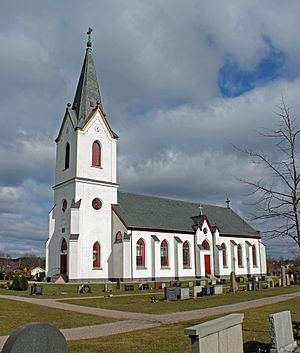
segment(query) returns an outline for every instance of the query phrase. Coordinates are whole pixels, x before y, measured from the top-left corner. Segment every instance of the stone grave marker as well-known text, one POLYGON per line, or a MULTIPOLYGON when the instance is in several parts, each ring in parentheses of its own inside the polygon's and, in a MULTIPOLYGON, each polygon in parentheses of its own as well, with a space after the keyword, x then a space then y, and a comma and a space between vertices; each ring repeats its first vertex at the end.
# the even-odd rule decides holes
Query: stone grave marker
POLYGON ((279 278, 278 281, 278 286, 281 286, 281 278, 279 278))
POLYGON ((200 286, 194 286, 193 289, 193 297, 195 297, 200 296, 202 291, 202 287, 200 286))
POLYGON ((295 284, 300 285, 300 275, 295 275, 295 284))
POLYGON ((286 275, 285 266, 281 266, 281 286, 286 287, 286 275))
POLYGON ((162 282, 160 281, 158 282, 154 282, 154 289, 162 289, 162 282))
POLYGON ((188 287, 191 288, 193 288, 194 284, 194 282, 190 281, 188 283, 188 287))
POLYGON ((293 336, 291 317, 290 311, 284 311, 279 313, 269 314, 269 323, 271 339, 271 346, 270 353, 283 353, 291 351, 296 347, 296 343, 293 336))
POLYGON ((68 347, 65 338, 61 332, 55 327, 51 325, 42 323, 30 323, 22 326, 15 330, 9 337, 3 346, 2 353, 68 353, 68 347))
POLYGON ((162 285, 162 289, 163 289, 167 286, 166 285, 163 281, 162 285))
POLYGON ((256 278, 254 277, 252 277, 252 289, 253 291, 257 290, 257 285, 256 278))
POLYGON ((116 288, 117 290, 121 290, 121 281, 119 277, 117 280, 116 288))
POLYGON ((258 283, 258 289, 261 290, 263 289, 263 283, 264 282, 260 281, 258 283))
POLYGON ((189 288, 179 287, 180 291, 180 299, 188 299, 190 297, 189 292, 189 288))
POLYGON ((290 278, 288 274, 286 274, 286 285, 289 286, 290 286, 290 278))
POLYGON ((235 273, 233 270, 230 274, 230 291, 234 293, 236 293, 238 290, 238 285, 236 281, 235 273))
POLYGON ((206 281, 204 280, 200 280, 200 286, 204 287, 205 285, 206 287, 206 281))
POLYGON ((113 291, 113 287, 112 284, 105 284, 104 287, 104 292, 109 292, 113 291))
POLYGON ((186 328, 185 328, 183 333, 190 336, 192 347, 192 353, 243 353, 242 325, 244 314, 237 314, 235 313, 219 318, 186 328))
POLYGON ((247 287, 246 285, 247 291, 251 291, 252 289, 252 283, 247 283, 247 287))

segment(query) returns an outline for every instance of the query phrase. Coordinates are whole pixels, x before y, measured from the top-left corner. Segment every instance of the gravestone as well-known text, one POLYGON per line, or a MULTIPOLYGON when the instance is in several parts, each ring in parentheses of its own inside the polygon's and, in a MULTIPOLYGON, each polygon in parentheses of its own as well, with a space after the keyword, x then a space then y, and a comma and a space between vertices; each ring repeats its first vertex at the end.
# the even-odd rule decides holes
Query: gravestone
POLYGON ((253 291, 257 290, 257 285, 256 278, 254 277, 252 277, 252 289, 253 291))
POLYGON ((189 283, 188 281, 188 286, 189 288, 193 288, 194 284, 194 282, 190 281, 189 283))
POLYGON ((291 317, 290 311, 285 311, 269 315, 269 323, 271 339, 271 346, 270 353, 283 353, 291 351, 296 347, 296 343, 293 336, 291 317))
POLYGON ((221 285, 217 285, 215 286, 214 287, 214 294, 216 295, 223 294, 223 286, 221 285))
POLYGON ((149 284, 147 283, 141 283, 143 284, 139 284, 139 290, 150 290, 149 284))
POLYGON ((263 289, 263 283, 264 282, 260 281, 258 283, 258 289, 261 290, 263 289))
POLYGON ((134 291, 134 285, 132 284, 125 284, 125 289, 124 287, 125 291, 134 291))
POLYGON ((238 285, 236 281, 235 273, 233 270, 230 275, 230 291, 234 293, 236 293, 238 290, 238 285))
POLYGON ((289 286, 290 286, 290 279, 288 274, 286 274, 286 285, 289 286))
POLYGON ((273 279, 269 277, 268 279, 267 277, 267 288, 273 288, 274 287, 274 283, 273 279))
POLYGON ((164 288, 165 300, 170 301, 172 301, 180 299, 180 290, 183 288, 179 287, 166 287, 164 288))
POLYGON ((295 280, 294 278, 295 284, 300 285, 300 275, 295 275, 295 280))
POLYGON ((201 286, 201 281, 197 280, 196 279, 196 284, 194 285, 198 286, 201 286))
POLYGON ((190 336, 192 347, 192 353, 243 353, 242 324, 244 314, 231 314, 224 317, 219 318, 186 328, 185 328, 183 333, 190 336))
POLYGON ((226 279, 221 279, 220 283, 222 284, 226 284, 226 279))
POLYGON ((42 286, 41 286, 34 284, 31 287, 31 295, 42 295, 42 286))
POLYGON ((193 297, 195 297, 200 296, 202 291, 202 287, 200 286, 194 286, 193 289, 193 297))
POLYGON ((166 285, 163 281, 162 285, 162 289, 163 289, 167 286, 166 285))
POLYGON ((278 281, 278 286, 281 286, 281 278, 279 278, 278 281))
POLYGON ((200 286, 204 287, 205 285, 206 287, 206 281, 205 280, 201 280, 200 282, 200 286))
POLYGON ((246 285, 247 291, 251 291, 252 289, 252 283, 247 283, 247 287, 246 285))
POLYGON ((281 266, 281 286, 286 287, 286 279, 285 266, 281 266))
POLYGON ((116 289, 119 290, 121 290, 121 281, 119 277, 117 280, 117 282, 116 289))
POLYGON ((209 287, 202 287, 201 296, 209 296, 210 295, 210 291, 209 287))
POLYGON ((188 299, 189 297, 189 288, 187 288, 179 287, 180 291, 180 299, 188 299))
POLYGON ((294 279, 294 274, 290 274, 290 285, 294 285, 295 284, 294 279))
POLYGON ((64 337, 60 331, 55 327, 51 325, 42 323, 30 323, 20 327, 11 334, 3 346, 2 353, 68 353, 68 348, 67 343, 64 337))
POLYGON ((104 292, 108 292, 113 291, 113 286, 110 284, 105 284, 104 287, 104 292))
POLYGON ((171 282, 170 280, 170 287, 172 287, 176 286, 176 281, 172 280, 171 282))
POLYGON ((162 289, 162 282, 154 282, 154 289, 162 289))
POLYGON ((214 280, 211 280, 211 284, 214 285, 218 284, 217 283, 216 279, 212 279, 214 280))

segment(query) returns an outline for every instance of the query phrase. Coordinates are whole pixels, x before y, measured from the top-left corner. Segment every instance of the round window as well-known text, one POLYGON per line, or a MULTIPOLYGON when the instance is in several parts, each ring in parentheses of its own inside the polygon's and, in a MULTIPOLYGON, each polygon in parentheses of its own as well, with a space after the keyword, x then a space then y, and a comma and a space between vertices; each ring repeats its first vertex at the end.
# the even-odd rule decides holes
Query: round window
POLYGON ((65 212, 67 208, 67 201, 68 200, 64 199, 62 205, 62 211, 65 212))
POLYGON ((94 198, 96 199, 93 199, 92 203, 92 207, 96 210, 100 210, 102 206, 102 203, 100 199, 98 198, 94 198))
POLYGON ((206 234, 207 234, 208 230, 206 227, 203 229, 203 233, 206 234))

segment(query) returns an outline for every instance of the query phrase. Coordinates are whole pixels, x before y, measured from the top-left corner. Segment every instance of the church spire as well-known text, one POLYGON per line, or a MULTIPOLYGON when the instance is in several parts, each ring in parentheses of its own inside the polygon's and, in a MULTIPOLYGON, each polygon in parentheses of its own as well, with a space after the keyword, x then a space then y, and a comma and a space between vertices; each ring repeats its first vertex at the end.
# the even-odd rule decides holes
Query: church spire
POLYGON ((92 55, 92 50, 91 33, 93 29, 89 28, 87 33, 88 37, 87 47, 84 61, 79 80, 73 104, 71 109, 76 111, 77 120, 86 120, 92 111, 98 105, 102 111, 101 98, 95 68, 92 55))

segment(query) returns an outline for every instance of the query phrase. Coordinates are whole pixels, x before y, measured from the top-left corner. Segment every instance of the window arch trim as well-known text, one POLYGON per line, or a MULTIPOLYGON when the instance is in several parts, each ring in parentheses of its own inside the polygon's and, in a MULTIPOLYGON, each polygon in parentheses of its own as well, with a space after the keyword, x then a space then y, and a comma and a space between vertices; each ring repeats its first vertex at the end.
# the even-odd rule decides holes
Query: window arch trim
POLYGON ((190 267, 190 245, 188 241, 185 241, 183 244, 183 266, 186 267, 190 267))
POLYGON ((92 166, 95 167, 102 167, 102 148, 101 143, 97 140, 95 140, 92 145, 92 166))
POLYGON ((96 241, 93 245, 93 268, 101 268, 101 246, 99 242, 100 241, 96 241))
POLYGON ((225 244, 224 241, 221 245, 222 251, 222 255, 223 267, 227 267, 227 249, 225 244))
POLYGON ((136 244, 136 266, 139 267, 145 267, 145 242, 143 238, 139 238, 136 244))
POLYGON ((164 239, 161 243, 160 248, 161 266, 162 267, 168 267, 169 265, 169 256, 168 258, 169 252, 169 245, 166 239, 164 239))

